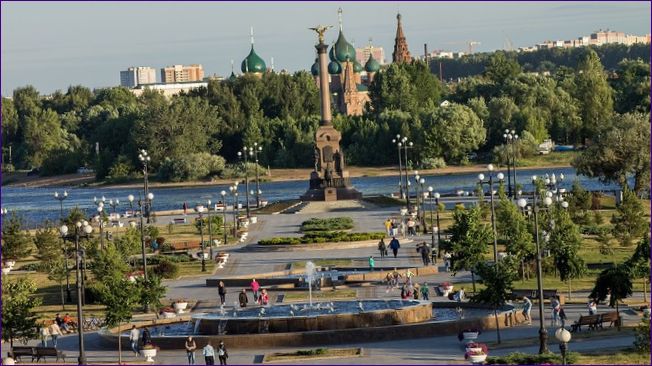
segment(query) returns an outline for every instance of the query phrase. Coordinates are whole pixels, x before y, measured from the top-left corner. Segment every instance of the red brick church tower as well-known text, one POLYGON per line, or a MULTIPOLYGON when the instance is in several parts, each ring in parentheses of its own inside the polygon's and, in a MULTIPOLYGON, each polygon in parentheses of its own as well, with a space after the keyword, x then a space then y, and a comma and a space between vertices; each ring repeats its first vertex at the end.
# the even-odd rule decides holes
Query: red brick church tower
POLYGON ((412 61, 404 33, 403 32, 401 20, 401 13, 397 13, 397 20, 398 22, 397 27, 394 49, 392 56, 394 63, 408 63, 412 61))

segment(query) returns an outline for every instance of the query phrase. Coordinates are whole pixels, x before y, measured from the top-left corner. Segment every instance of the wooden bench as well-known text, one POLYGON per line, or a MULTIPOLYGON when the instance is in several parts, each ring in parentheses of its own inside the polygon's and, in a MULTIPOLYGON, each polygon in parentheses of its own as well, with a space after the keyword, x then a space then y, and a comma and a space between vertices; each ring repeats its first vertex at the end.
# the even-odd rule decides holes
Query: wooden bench
POLYGON ((596 329, 600 321, 601 316, 602 315, 598 314, 597 315, 593 315, 581 316, 573 325, 572 323, 571 332, 581 331, 581 326, 585 325, 589 327, 589 330, 596 329))
MULTIPOLYGON (((521 297, 526 296, 532 300, 537 300, 539 294, 537 289, 517 289, 512 291, 512 299, 523 298, 521 297)), ((561 305, 565 305, 565 295, 559 294, 557 289, 543 289, 543 296, 544 300, 549 300, 555 297, 558 298, 561 305)))
POLYGON ((34 348, 35 352, 33 356, 34 357, 36 357, 36 361, 39 362, 42 358, 45 359, 45 357, 56 357, 56 362, 58 362, 60 358, 64 363, 65 361, 65 354, 53 347, 36 347, 34 348))
POLYGON ((620 318, 618 312, 615 311, 607 313, 599 314, 600 315, 599 324, 600 328, 603 328, 603 323, 609 322, 610 323, 610 327, 618 323, 620 318))
POLYGON ((187 223, 187 221, 185 217, 183 218, 173 218, 170 223, 173 224, 183 224, 187 223))
POLYGON ((32 361, 34 360, 35 350, 34 352, 34 347, 24 346, 14 346, 11 350, 7 352, 7 356, 12 358, 17 361, 23 356, 27 356, 31 357, 32 361))
POLYGON ((188 241, 184 242, 171 243, 170 245, 173 249, 174 250, 179 250, 196 249, 201 247, 200 242, 188 241))

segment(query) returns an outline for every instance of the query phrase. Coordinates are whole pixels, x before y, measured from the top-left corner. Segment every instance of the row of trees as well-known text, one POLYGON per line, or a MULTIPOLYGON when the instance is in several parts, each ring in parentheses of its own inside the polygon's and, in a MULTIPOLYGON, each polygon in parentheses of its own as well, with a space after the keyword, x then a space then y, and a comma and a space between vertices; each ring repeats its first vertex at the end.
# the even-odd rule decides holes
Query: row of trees
MULTIPOLYGON (((378 146, 389 146, 397 133, 408 137, 414 144, 409 166, 435 167, 466 162, 474 152, 500 162, 505 159, 503 131, 507 128, 516 130, 521 137, 517 151, 520 156, 535 154, 537 144, 548 138, 563 144, 582 144, 589 141, 601 154, 588 153, 577 165, 584 173, 623 183, 621 177, 633 174, 643 177, 649 136, 649 61, 623 59, 619 62, 613 76, 608 76, 596 52, 589 48, 578 51, 572 68, 560 67, 550 76, 536 75, 524 72, 524 66, 512 54, 498 51, 489 56, 481 74, 453 83, 441 84, 424 63, 392 64, 377 74, 369 89, 370 102, 362 116, 335 115, 334 123, 343 135, 342 143, 349 165, 383 165, 395 163, 395 154, 378 154, 378 146), (624 159, 629 163, 622 169, 595 169, 590 158, 605 157, 605 151, 616 148, 624 141, 629 141, 628 149, 608 162, 617 168, 624 159), (632 136, 621 136, 614 132, 629 128, 632 136), (631 162, 625 158, 630 153, 638 155, 631 162)), ((168 99, 151 90, 138 97, 125 88, 89 89, 77 86, 44 98, 32 87, 17 88, 12 99, 3 98, 2 109, 4 168, 9 170, 8 149, 12 148, 11 161, 18 168, 42 167, 41 174, 55 174, 71 172, 83 165, 95 167, 98 178, 126 178, 139 173, 137 151, 143 147, 151 153, 153 170, 164 180, 186 180, 224 174, 229 162, 237 163, 237 150, 257 142, 264 148, 259 157, 262 165, 277 167, 310 167, 312 161, 314 134, 319 122, 319 98, 316 83, 309 73, 299 72, 292 75, 269 73, 260 78, 243 76, 233 81, 211 81, 208 86, 168 99), (197 167, 200 173, 191 174, 188 167, 197 167)))

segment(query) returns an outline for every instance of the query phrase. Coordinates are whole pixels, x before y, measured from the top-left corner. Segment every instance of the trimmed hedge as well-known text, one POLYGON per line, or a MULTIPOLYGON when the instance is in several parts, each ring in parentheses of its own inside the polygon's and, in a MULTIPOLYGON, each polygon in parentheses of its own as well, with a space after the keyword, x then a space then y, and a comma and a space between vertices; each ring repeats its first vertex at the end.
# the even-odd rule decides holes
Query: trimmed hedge
POLYGON ((352 218, 348 217, 337 217, 333 218, 321 219, 316 218, 312 218, 306 221, 301 224, 301 231, 306 232, 332 231, 345 230, 352 229, 354 226, 352 218))
MULTIPOLYGON (((551 352, 543 354, 527 354, 518 352, 514 352, 505 356, 497 357, 495 356, 486 358, 485 364, 498 364, 527 365, 550 364, 562 364, 562 356, 551 352)), ((566 360, 567 364, 572 364, 576 362, 578 357, 578 354, 574 352, 568 352, 566 360)))
POLYGON ((269 239, 261 240, 257 244, 264 245, 284 245, 321 243, 332 242, 334 243, 339 242, 349 242, 371 240, 379 240, 385 237, 385 233, 381 232, 348 233, 344 232, 324 232, 322 233, 313 233, 300 237, 277 237, 269 239))

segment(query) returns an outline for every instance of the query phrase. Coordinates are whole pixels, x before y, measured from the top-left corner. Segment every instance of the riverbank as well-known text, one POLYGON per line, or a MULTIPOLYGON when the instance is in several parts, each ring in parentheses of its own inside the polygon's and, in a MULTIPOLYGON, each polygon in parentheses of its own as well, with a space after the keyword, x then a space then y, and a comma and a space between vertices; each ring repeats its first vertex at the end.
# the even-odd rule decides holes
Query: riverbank
MULTIPOLYGON (((141 180, 135 182, 118 184, 109 184, 102 182, 95 182, 93 174, 72 174, 48 177, 29 176, 25 173, 12 173, 3 175, 3 187, 51 188, 58 187, 82 187, 125 188, 138 188, 142 186, 141 180)), ((273 182, 294 181, 308 181, 312 168, 304 169, 271 169, 267 172, 261 172, 261 181, 273 182)), ((348 168, 351 178, 364 177, 389 176, 398 175, 398 166, 372 167, 356 167, 352 166, 348 168)), ((233 183, 233 179, 212 179, 212 180, 181 182, 160 182, 150 181, 149 188, 174 188, 204 186, 221 185, 233 183)), ((450 166, 438 169, 428 169, 418 171, 423 175, 446 175, 481 172, 487 171, 485 163, 465 166, 450 166)), ((560 168, 569 167, 569 163, 548 164, 542 163, 529 166, 517 168, 517 174, 520 169, 560 168)), ((497 166, 498 169, 506 170, 506 167, 497 166)))

